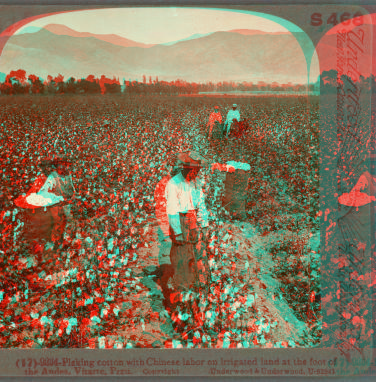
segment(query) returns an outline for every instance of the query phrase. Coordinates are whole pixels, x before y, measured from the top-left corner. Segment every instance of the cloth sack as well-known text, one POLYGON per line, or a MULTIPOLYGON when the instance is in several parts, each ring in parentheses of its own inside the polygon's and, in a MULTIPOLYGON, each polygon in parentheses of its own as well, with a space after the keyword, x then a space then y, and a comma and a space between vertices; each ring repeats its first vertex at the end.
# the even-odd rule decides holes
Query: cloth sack
POLYGON ((245 205, 247 193, 247 189, 249 176, 248 172, 237 168, 234 172, 227 172, 225 182, 225 194, 222 201, 222 206, 230 213, 233 218, 238 219, 244 220, 246 218, 245 205))

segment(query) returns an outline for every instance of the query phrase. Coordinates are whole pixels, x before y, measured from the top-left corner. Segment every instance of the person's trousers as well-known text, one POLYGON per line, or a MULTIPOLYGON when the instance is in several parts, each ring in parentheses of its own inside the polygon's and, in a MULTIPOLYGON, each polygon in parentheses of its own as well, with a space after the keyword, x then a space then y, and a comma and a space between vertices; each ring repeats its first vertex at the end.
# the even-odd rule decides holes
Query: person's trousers
POLYGON ((206 247, 202 241, 198 238, 198 230, 195 211, 191 211, 186 214, 180 214, 180 221, 182 230, 183 244, 178 244, 172 231, 170 231, 171 235, 172 245, 170 253, 170 258, 172 266, 174 284, 178 290, 187 290, 195 285, 202 288, 207 288, 208 284, 209 272, 208 259, 206 251, 206 247))
POLYGON ((53 221, 53 226, 51 234, 51 241, 58 243, 62 241, 66 223, 67 221, 64 209, 65 206, 61 206, 57 205, 50 208, 51 213, 53 221))
POLYGON ((209 126, 209 130, 207 135, 208 139, 211 139, 212 137, 212 133, 214 125, 215 124, 209 126))
POLYGON ((224 125, 224 133, 225 137, 228 137, 231 127, 232 123, 232 121, 227 121, 227 119, 224 125))

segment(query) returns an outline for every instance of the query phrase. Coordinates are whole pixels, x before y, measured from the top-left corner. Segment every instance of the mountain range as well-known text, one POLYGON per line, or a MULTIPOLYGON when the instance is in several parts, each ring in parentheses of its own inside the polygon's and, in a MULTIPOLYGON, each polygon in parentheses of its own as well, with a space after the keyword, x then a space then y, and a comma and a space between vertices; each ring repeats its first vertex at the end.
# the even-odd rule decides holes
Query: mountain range
POLYGON ((115 76, 121 79, 141 80, 143 75, 168 81, 178 79, 200 82, 213 81, 258 81, 286 83, 306 83, 307 79, 305 59, 302 50, 294 36, 288 33, 269 33, 252 30, 219 31, 208 34, 196 34, 185 39, 157 45, 145 44, 127 39, 114 34, 102 35, 75 31, 62 25, 51 24, 41 29, 30 29, 25 33, 15 35, 10 37, 0 57, 0 71, 8 74, 11 70, 24 69, 28 74, 32 73, 46 79, 48 74, 55 76, 60 73, 65 77, 83 78, 91 74, 98 76, 105 75, 111 77, 115 76))

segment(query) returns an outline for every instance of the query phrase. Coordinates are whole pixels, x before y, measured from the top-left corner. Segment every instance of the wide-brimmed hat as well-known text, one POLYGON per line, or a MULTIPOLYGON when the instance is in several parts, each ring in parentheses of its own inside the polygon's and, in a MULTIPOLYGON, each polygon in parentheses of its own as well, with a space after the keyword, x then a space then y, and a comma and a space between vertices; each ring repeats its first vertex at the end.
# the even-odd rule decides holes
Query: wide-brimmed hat
POLYGON ((214 106, 214 109, 219 110, 219 106, 214 106))
POLYGON ((234 103, 232 106, 233 108, 237 108, 237 104, 234 103))
POLYGON ((41 159, 37 165, 39 165, 37 166, 43 169, 44 168, 53 167, 55 164, 53 159, 49 158, 45 158, 41 159))
POLYGON ((179 153, 177 156, 176 165, 180 167, 200 168, 204 167, 208 165, 208 161, 202 155, 195 151, 189 151, 187 152, 179 153))

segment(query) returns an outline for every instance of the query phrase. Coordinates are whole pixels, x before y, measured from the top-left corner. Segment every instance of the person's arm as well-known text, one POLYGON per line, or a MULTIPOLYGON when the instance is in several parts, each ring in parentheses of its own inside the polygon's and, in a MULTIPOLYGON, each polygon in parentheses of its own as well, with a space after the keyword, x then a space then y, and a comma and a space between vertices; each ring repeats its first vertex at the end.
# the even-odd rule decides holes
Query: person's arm
POLYGON ((70 184, 73 194, 72 192, 71 198, 74 198, 76 193, 76 189, 75 189, 73 181, 73 180, 70 172, 68 175, 68 177, 70 184))
POLYGON ((63 196, 56 195, 53 191, 56 186, 56 180, 53 173, 48 176, 46 181, 36 194, 32 194, 28 196, 26 200, 31 204, 38 203, 37 205, 42 206, 48 206, 56 204, 65 200, 63 196))
POLYGON ((177 188, 173 183, 169 182, 167 185, 166 190, 165 196, 166 196, 167 207, 166 207, 168 218, 169 223, 175 235, 177 236, 182 234, 181 223, 180 225, 179 205, 179 201, 178 197, 177 188))
POLYGON ((35 180, 33 184, 27 193, 27 195, 31 194, 32 193, 37 193, 46 182, 47 178, 44 174, 40 174, 35 180))
POLYGON ((53 189, 56 185, 56 181, 54 175, 52 174, 50 174, 47 178, 45 182, 41 188, 39 189, 38 193, 43 192, 48 192, 53 189))
POLYGON ((210 114, 207 125, 207 127, 210 127, 212 118, 212 114, 210 114))
POLYGON ((197 206, 198 210, 197 215, 197 220, 201 227, 201 228, 205 228, 209 226, 208 217, 208 212, 206 207, 204 194, 201 187, 199 187, 197 191, 197 206))
POLYGON ((73 191, 73 193, 76 193, 76 189, 75 189, 71 173, 69 173, 69 177, 70 181, 73 191))

